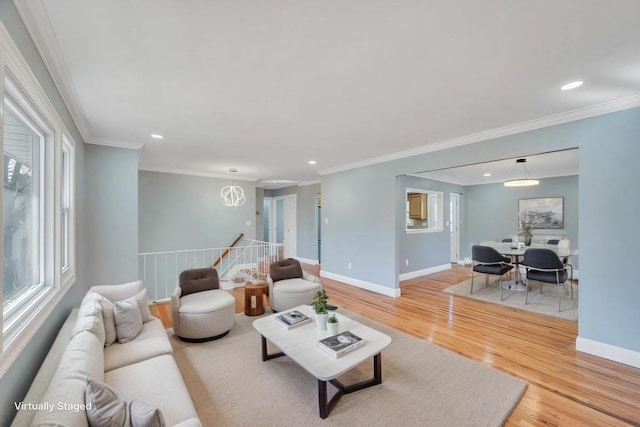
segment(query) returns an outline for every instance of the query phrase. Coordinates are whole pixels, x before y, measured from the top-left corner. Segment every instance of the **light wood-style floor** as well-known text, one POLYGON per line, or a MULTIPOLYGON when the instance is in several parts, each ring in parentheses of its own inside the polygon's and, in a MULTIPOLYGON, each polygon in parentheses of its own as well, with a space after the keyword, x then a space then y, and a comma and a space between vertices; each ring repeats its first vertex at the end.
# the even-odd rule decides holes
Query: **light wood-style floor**
MULTIPOLYGON (((445 288, 470 278, 470 268, 453 265, 451 270, 401 282, 401 298, 388 297, 323 278, 323 286, 329 294, 331 303, 440 346, 524 380, 528 383, 527 391, 507 422, 511 426, 640 426, 640 370, 576 351, 577 323, 442 292, 445 288)), ((168 304, 152 307, 154 313, 170 326, 170 316, 168 304)), ((233 290, 238 313, 244 311, 243 288, 233 290)), ((304 266, 310 273, 318 274, 318 266, 304 266)))

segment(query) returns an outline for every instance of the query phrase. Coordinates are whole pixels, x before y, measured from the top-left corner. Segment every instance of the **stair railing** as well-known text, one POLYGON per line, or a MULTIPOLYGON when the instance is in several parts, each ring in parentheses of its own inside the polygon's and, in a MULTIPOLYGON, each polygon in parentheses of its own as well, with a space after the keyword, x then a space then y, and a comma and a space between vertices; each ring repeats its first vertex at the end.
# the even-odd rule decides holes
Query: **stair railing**
POLYGON ((159 301, 169 299, 178 284, 178 279, 181 272, 188 269, 210 267, 218 260, 217 269, 222 289, 230 289, 243 286, 247 280, 264 280, 267 276, 270 263, 282 257, 282 245, 248 239, 242 239, 233 247, 199 249, 178 251, 139 253, 139 277, 144 281, 151 301, 159 301))

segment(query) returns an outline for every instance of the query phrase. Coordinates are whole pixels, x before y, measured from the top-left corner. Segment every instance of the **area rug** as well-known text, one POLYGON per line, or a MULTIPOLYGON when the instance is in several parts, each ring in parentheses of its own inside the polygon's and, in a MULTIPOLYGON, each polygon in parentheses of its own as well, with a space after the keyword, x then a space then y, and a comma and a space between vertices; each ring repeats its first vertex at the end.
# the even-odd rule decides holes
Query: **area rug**
POLYGON ((570 294, 566 295, 563 289, 560 293, 561 307, 560 313, 558 310, 558 298, 557 289, 555 284, 543 284, 542 289, 543 293, 540 294, 539 282, 532 282, 532 289, 528 294, 528 304, 525 304, 525 292, 521 291, 519 292, 503 289, 503 301, 500 300, 500 290, 496 281, 490 277, 489 282, 489 287, 485 286, 485 279, 483 275, 475 278, 474 287, 474 293, 470 294, 471 279, 445 289, 444 292, 489 302, 508 306, 574 321, 578 321, 578 286, 574 283, 573 288, 574 295, 572 301, 570 294))
MULTIPOLYGON (((340 310, 352 318, 377 329, 392 337, 392 343, 382 352, 383 384, 343 396, 326 420, 320 420, 318 413, 317 380, 288 358, 283 357, 263 362, 261 358, 260 335, 252 326, 253 317, 237 314, 236 323, 228 335, 218 340, 205 343, 186 343, 178 340, 169 329, 175 357, 199 415, 204 426, 386 426, 391 425, 414 426, 501 426, 519 401, 526 388, 525 382, 439 347, 351 313, 340 310)), ((372 367, 370 362, 366 362, 339 379, 350 383, 371 377, 372 367)), ((329 385, 330 393, 334 392, 333 386, 329 385)))

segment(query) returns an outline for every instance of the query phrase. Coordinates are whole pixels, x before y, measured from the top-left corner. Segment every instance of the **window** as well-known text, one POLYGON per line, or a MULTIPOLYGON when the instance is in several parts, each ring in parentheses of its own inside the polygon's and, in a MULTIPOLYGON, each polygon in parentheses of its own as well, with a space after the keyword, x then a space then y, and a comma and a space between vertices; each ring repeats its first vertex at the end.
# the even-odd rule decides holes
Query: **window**
POLYGON ((61 163, 61 173, 62 177, 61 182, 61 235, 60 239, 61 243, 60 253, 61 263, 61 269, 63 274, 69 270, 70 264, 71 237, 70 232, 71 228, 70 224, 71 218, 71 146, 67 139, 63 137, 61 163))
POLYGON ((75 144, 62 121, 16 48, 1 22, 0 24, 0 99, 3 103, 3 116, 0 122, 0 146, 3 152, 3 183, 0 192, 3 202, 1 238, 3 246, 2 286, 0 293, 2 312, 0 319, 0 378, 4 375, 45 321, 75 279, 75 144))
POLYGON ((3 317, 4 333, 10 328, 19 309, 43 286, 44 280, 44 189, 42 184, 43 170, 42 156, 44 143, 44 134, 15 103, 10 97, 4 97, 4 180, 3 203, 4 208, 3 223, 4 253, 3 288, 3 317))
POLYGON ((443 231, 443 193, 438 191, 406 188, 406 224, 405 231, 410 233, 443 231))

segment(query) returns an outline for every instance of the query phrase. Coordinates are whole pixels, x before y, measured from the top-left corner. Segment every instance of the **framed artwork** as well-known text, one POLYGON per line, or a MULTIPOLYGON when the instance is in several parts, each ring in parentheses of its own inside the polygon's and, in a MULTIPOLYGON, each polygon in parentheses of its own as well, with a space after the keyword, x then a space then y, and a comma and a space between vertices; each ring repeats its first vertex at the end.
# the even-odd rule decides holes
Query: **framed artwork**
POLYGON ((539 198, 519 199, 518 208, 518 218, 520 229, 525 224, 530 224, 533 229, 564 229, 563 205, 564 197, 547 197, 545 198, 539 198))

